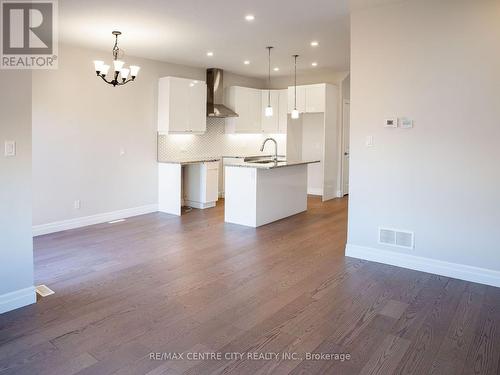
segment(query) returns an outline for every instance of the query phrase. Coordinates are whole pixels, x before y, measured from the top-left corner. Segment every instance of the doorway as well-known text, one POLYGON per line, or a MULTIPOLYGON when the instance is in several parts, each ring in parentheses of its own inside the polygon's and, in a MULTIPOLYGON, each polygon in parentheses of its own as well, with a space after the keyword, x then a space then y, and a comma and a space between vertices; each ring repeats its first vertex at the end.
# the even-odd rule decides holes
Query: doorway
POLYGON ((343 100, 342 117, 342 181, 342 195, 344 196, 349 194, 349 165, 350 149, 349 145, 350 127, 350 100, 343 100))

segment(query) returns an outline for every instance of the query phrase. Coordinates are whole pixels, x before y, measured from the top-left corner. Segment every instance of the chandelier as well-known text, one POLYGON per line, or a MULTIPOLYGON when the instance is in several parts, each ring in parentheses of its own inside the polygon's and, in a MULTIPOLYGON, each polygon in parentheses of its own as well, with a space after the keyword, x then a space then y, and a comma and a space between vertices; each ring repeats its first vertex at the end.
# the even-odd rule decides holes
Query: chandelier
POLYGON ((114 86, 114 87, 124 85, 129 82, 134 81, 141 67, 132 65, 128 68, 124 67, 124 62, 118 59, 122 51, 118 48, 118 37, 122 33, 119 31, 113 31, 112 33, 115 37, 115 43, 112 51, 113 57, 113 71, 111 80, 105 79, 108 73, 111 65, 106 65, 103 61, 99 60, 94 61, 95 70, 98 77, 100 77, 107 83, 114 86))

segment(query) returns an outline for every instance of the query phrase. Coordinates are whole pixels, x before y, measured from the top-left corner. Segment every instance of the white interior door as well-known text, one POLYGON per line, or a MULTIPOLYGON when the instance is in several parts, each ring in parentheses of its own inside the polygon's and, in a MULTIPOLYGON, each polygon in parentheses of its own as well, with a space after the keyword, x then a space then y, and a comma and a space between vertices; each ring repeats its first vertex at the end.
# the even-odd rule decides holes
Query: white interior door
POLYGON ((346 195, 349 193, 349 156, 350 151, 349 147, 350 141, 349 142, 350 130, 350 101, 344 101, 343 106, 343 161, 342 168, 343 190, 343 194, 346 195))

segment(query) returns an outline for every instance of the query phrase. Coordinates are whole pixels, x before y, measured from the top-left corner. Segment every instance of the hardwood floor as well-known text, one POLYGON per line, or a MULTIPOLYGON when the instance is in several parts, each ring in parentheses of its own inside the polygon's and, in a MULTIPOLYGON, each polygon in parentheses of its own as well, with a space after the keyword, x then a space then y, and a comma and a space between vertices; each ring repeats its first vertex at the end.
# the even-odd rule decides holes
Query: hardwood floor
POLYGON ((190 211, 180 218, 158 213, 132 218, 118 224, 104 224, 35 238, 35 262, 36 284, 45 283, 57 293, 35 304, 0 316, 0 374, 223 374, 495 374, 499 369, 500 347, 500 289, 359 260, 343 256, 346 238, 347 200, 342 198, 324 203, 310 197, 308 212, 256 229, 223 223, 223 201, 215 209, 190 211), (338 353, 343 359, 305 360, 306 353, 338 353), (220 353, 222 359, 187 360, 188 353, 220 353), (278 353, 278 359, 248 358, 249 353, 278 353), (183 353, 184 359, 161 360, 164 353, 183 353), (298 359, 283 358, 281 353, 297 353, 298 359), (151 359, 151 353, 158 353, 159 360, 151 359))

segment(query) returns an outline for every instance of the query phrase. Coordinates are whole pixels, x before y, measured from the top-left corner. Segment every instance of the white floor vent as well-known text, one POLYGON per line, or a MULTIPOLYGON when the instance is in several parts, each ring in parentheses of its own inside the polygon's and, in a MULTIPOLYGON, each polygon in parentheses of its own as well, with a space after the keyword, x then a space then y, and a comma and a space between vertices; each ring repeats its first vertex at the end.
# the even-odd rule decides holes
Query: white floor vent
POLYGON ((410 249, 414 249, 414 233, 412 232, 392 229, 384 228, 379 228, 379 243, 381 244, 399 247, 410 249))
POLYGON ((54 294, 55 292, 45 285, 40 285, 36 287, 36 293, 40 295, 41 297, 45 297, 54 294))

